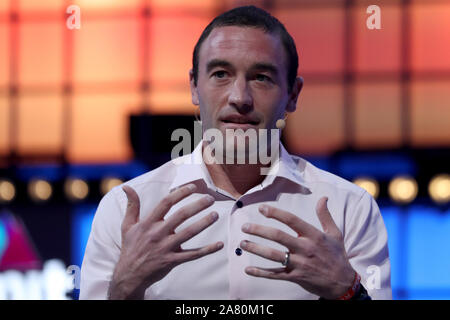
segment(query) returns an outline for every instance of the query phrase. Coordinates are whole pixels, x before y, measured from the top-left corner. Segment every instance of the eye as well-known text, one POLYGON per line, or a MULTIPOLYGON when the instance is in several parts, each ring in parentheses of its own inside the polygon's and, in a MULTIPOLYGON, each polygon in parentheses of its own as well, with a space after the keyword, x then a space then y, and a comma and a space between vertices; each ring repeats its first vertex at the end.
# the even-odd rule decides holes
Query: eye
POLYGON ((212 76, 218 78, 218 79, 222 79, 225 78, 226 74, 226 71, 222 70, 221 70, 214 72, 212 76))
POLYGON ((271 78, 263 74, 257 74, 255 78, 258 81, 264 82, 269 81, 271 81, 271 78))

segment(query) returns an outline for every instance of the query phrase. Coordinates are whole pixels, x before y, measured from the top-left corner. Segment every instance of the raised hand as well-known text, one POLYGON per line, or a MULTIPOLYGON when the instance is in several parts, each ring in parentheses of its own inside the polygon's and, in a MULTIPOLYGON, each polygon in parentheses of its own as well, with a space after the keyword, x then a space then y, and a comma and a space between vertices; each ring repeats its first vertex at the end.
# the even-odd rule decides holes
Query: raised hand
POLYGON ((185 221, 214 203, 214 198, 208 195, 189 204, 179 209, 166 220, 164 218, 172 206, 193 193, 196 189, 196 185, 190 184, 174 191, 164 198, 150 214, 139 222, 140 202, 137 194, 130 186, 124 186, 123 191, 127 194, 128 202, 126 213, 121 226, 122 242, 121 254, 113 275, 109 292, 109 299, 142 299, 145 291, 149 286, 165 277, 174 267, 185 262, 200 258, 217 251, 223 247, 223 243, 219 242, 195 249, 183 250, 180 245, 190 239, 214 223, 218 218, 218 214, 213 212, 181 230, 175 232, 175 229, 185 221))
MULTIPOLYGON (((288 226, 297 233, 297 237, 275 228, 254 224, 245 224, 242 229, 244 232, 277 242, 286 247, 289 252, 289 261, 285 267, 275 268, 260 268, 253 266, 247 267, 245 272, 252 276, 291 281, 298 284, 312 293, 328 299, 335 299, 344 295, 354 282, 355 272, 350 264, 345 251, 342 234, 334 222, 327 206, 327 198, 323 197, 317 202, 316 213, 323 228, 323 232, 291 213, 266 205, 261 206, 259 210, 264 216, 280 221, 288 226)), ((271 260, 283 263, 286 257, 286 252, 264 246, 245 240, 240 243, 242 248, 247 251, 271 260)))

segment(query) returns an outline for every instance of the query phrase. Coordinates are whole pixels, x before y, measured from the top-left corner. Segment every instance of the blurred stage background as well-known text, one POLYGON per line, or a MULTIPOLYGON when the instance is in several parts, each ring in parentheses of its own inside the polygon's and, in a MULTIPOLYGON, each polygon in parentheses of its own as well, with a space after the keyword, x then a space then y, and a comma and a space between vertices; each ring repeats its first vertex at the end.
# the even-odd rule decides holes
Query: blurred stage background
MULTIPOLYGON (((175 142, 170 142, 171 127, 191 126, 195 108, 191 103, 188 79, 194 45, 202 30, 215 15, 234 6, 251 3, 267 9, 284 23, 297 42, 300 60, 299 74, 303 76, 305 83, 296 113, 290 116, 283 138, 288 150, 309 160, 318 166, 352 181, 356 181, 375 194, 388 230, 392 270, 392 286, 394 299, 450 299, 450 212, 449 208, 450 116, 450 0, 390 0, 382 1, 332 0, 200 1, 166 0, 72 0, 0 0, 0 298, 60 298, 66 296, 66 268, 76 276, 81 263, 94 212, 102 195, 114 185, 154 168, 167 159, 175 142), (368 30, 366 8, 373 3, 381 7, 381 30, 368 30), (81 29, 68 30, 66 7, 77 4, 81 10, 81 29)), ((68 290, 68 297, 77 298, 78 292, 68 290)))

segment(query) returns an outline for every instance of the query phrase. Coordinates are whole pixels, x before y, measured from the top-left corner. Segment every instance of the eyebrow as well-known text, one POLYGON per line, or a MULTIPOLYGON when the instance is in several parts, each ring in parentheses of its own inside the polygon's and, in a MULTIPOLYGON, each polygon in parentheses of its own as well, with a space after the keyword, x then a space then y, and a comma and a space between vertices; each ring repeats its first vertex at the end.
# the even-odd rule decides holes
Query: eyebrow
MULTIPOLYGON (((258 70, 263 71, 267 71, 273 74, 274 75, 278 75, 279 72, 277 67, 270 63, 261 62, 253 64, 249 69, 253 71, 258 70)), ((229 62, 225 60, 219 59, 213 59, 207 63, 207 73, 211 72, 214 68, 219 67, 232 68, 232 64, 229 62)))
POLYGON ((274 65, 270 63, 254 63, 256 64, 252 65, 250 69, 252 70, 256 70, 267 71, 275 75, 278 75, 278 68, 274 65))
POLYGON ((210 61, 209 61, 207 65, 207 73, 208 73, 212 70, 217 67, 228 67, 228 68, 232 67, 231 63, 230 63, 227 61, 219 59, 214 59, 210 61))

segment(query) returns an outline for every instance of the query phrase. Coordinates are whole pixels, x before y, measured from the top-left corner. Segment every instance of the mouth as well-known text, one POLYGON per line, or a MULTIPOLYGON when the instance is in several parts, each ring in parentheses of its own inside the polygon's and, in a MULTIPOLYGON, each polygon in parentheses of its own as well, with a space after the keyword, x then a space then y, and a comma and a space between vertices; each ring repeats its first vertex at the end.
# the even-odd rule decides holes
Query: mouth
POLYGON ((258 125, 260 121, 256 119, 239 115, 230 115, 232 116, 225 117, 220 121, 225 124, 228 127, 254 127, 258 125))

